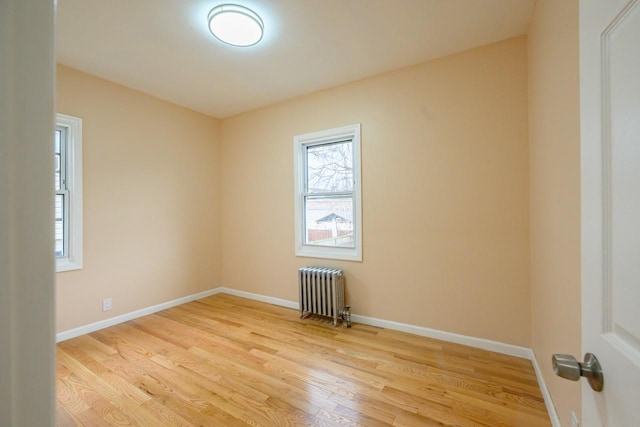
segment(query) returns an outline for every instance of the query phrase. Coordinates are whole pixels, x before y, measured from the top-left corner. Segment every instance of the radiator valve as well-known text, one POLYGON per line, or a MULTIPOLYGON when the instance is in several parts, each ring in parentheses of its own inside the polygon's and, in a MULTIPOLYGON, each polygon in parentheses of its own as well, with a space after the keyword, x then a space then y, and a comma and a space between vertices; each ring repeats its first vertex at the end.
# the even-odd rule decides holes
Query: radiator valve
POLYGON ((344 311, 343 309, 341 315, 343 322, 343 326, 347 328, 351 328, 351 314, 350 310, 351 306, 350 305, 346 305, 344 311))

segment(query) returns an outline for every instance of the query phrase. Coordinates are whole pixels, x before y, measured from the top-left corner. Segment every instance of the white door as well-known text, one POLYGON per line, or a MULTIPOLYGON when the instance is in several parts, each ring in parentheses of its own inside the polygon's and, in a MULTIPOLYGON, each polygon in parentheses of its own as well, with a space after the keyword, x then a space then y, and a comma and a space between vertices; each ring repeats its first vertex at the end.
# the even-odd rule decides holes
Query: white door
POLYGON ((599 360, 604 374, 604 390, 596 393, 583 380, 582 399, 582 426, 633 427, 640 426, 640 0, 580 0, 580 49, 582 193, 582 343, 584 352, 594 353, 599 360))

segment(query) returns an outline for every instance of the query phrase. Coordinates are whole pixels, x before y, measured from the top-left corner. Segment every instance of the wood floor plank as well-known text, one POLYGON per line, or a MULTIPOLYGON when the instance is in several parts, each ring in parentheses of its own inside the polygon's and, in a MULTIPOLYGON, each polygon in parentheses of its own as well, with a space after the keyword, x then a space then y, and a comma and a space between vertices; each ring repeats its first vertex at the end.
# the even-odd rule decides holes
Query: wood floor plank
POLYGON ((551 425, 531 364, 528 360, 376 327, 356 324, 351 328, 334 327, 328 319, 312 317, 300 320, 297 311, 224 294, 219 294, 63 342, 58 345, 57 374, 58 426, 224 426, 331 426, 400 427, 451 426, 474 427, 518 426, 547 427, 551 425))
POLYGON ((56 410, 56 427, 69 427, 76 426, 78 423, 62 404, 58 402, 56 410))

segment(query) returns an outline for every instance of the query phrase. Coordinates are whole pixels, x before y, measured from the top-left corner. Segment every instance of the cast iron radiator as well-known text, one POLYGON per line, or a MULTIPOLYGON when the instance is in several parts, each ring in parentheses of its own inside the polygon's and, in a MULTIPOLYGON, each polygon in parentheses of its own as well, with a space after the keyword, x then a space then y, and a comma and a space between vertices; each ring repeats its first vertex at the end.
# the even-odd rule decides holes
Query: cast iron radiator
POLYGON ((339 318, 345 327, 351 327, 351 321, 350 306, 345 304, 345 299, 344 278, 342 270, 334 269, 310 267, 299 268, 299 293, 300 319, 307 315, 314 314, 333 318, 333 323, 336 327, 339 318))

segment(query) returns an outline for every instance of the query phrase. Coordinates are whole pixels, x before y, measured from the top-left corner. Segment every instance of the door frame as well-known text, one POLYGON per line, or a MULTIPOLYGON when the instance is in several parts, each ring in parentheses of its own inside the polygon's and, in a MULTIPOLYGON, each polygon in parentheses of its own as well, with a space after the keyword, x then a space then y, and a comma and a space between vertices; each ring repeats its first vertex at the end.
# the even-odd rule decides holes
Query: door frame
POLYGON ((54 119, 55 79, 54 30, 55 9, 54 0, 0 0, 0 199, 4 201, 0 206, 0 379, 0 426, 55 426, 55 284, 53 250, 53 148, 52 139, 54 119))

